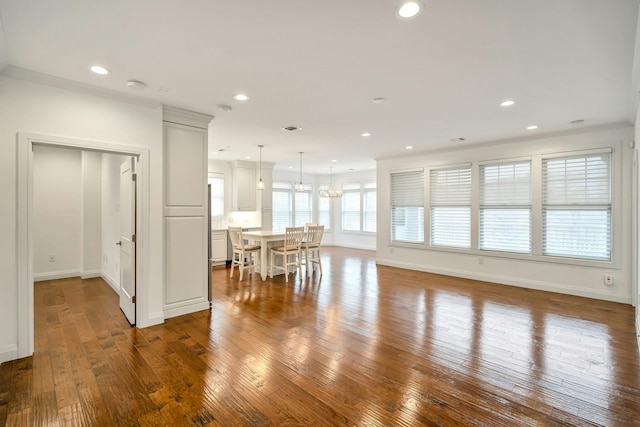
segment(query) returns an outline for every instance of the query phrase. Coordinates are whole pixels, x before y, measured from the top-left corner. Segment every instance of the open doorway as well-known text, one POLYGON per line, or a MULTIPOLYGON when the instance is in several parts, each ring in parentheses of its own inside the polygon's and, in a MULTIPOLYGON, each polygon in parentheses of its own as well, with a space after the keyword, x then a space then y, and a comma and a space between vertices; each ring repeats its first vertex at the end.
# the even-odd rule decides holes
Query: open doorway
MULTIPOLYGON (((136 265, 142 267, 143 252, 142 237, 144 216, 142 200, 149 190, 147 178, 149 153, 147 148, 120 145, 106 142, 88 141, 45 135, 18 133, 18 202, 17 213, 18 225, 17 248, 18 308, 18 357, 26 357, 34 353, 34 309, 33 292, 34 270, 34 245, 33 240, 34 226, 34 196, 33 192, 34 166, 34 147, 57 147, 132 157, 137 159, 135 175, 138 196, 132 207, 135 213, 133 220, 137 227, 134 239, 138 246, 132 255, 136 265)), ((145 294, 144 283, 142 279, 142 268, 134 268, 130 271, 137 283, 133 312, 134 318, 139 316, 145 294)))

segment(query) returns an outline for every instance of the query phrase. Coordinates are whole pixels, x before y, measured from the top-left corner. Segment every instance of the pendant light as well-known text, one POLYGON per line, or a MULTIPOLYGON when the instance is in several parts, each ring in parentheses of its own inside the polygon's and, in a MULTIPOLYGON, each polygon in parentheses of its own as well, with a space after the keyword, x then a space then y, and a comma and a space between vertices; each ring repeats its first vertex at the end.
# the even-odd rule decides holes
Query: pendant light
POLYGON ((304 186, 302 180, 302 154, 303 156, 304 152, 299 152, 300 158, 300 177, 299 184, 298 182, 295 186, 295 191, 298 192, 304 192, 304 186))
POLYGON ((332 184, 332 168, 330 165, 329 170, 329 188, 327 189, 322 189, 319 193, 320 197, 337 198, 343 197, 342 196, 342 190, 338 189, 333 189, 332 184))
POLYGON ((262 149, 265 145, 258 145, 260 151, 259 164, 259 179, 257 183, 257 190, 263 190, 264 188, 264 182, 261 176, 262 166, 262 149))

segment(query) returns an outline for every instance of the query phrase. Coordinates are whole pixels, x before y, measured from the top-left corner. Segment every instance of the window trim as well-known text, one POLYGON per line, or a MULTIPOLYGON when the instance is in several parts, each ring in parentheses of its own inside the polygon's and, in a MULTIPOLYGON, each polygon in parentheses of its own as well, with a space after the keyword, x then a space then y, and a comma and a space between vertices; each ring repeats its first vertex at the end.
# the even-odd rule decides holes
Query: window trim
POLYGON ((340 233, 343 234, 370 235, 368 236, 377 235, 377 202, 376 205, 376 231, 364 231, 364 193, 373 189, 376 193, 376 198, 378 189, 376 181, 368 180, 364 180, 365 181, 349 182, 343 183, 341 187, 342 191, 342 196, 340 206, 340 233), (359 193, 359 230, 351 230, 353 229, 346 230, 344 229, 343 204, 345 193, 359 193), (374 185, 374 188, 366 188, 366 185, 374 185), (359 188, 347 188, 351 186, 353 187, 357 186, 359 188))

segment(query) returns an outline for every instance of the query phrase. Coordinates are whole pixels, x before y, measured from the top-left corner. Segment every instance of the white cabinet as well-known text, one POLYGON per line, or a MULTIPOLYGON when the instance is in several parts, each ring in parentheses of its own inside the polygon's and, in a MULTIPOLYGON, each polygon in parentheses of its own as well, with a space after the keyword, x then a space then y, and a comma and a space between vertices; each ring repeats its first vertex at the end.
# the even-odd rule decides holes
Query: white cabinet
POLYGON ((226 263, 227 257, 227 230, 213 230, 211 234, 212 250, 212 259, 215 264, 226 263))
POLYGON ((231 161, 232 170, 233 192, 233 198, 232 211, 256 211, 256 186, 257 182, 255 165, 253 162, 239 161, 231 161))

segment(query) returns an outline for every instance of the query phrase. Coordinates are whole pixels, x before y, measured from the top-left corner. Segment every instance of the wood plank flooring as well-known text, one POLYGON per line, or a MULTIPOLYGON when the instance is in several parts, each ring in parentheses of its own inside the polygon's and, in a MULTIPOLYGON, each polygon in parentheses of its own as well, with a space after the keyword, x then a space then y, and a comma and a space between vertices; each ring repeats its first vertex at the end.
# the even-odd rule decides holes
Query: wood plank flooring
POLYGON ((66 279, 35 284, 35 356, 0 365, 0 425, 15 426, 49 425, 106 426, 421 426, 640 426, 640 362, 631 306, 374 265, 374 252, 327 247, 322 255, 324 276, 302 280, 292 275, 286 285, 283 276, 262 282, 258 276, 228 279, 228 269, 214 269, 215 297, 211 310, 169 319, 163 325, 142 329, 130 328, 118 306, 118 296, 100 279, 66 279))

